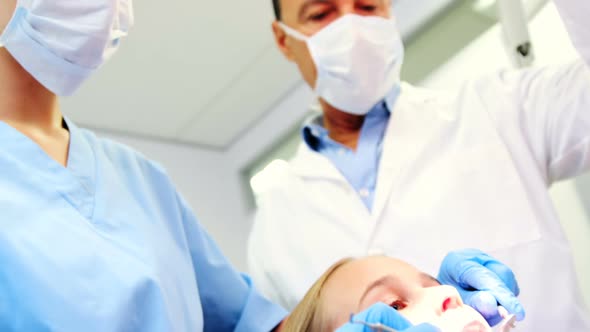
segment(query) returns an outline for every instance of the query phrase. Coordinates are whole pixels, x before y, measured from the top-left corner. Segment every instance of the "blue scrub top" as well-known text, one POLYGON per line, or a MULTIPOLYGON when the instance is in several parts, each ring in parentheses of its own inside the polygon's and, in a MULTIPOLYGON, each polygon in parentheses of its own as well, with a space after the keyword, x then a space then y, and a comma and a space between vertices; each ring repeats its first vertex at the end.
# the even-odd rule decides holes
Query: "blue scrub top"
POLYGON ((265 300, 254 288, 250 279, 234 270, 181 197, 162 168, 130 149, 110 141, 99 139, 68 121, 70 140, 68 167, 64 168, 48 156, 38 145, 5 123, 0 122, 0 331, 174 331, 271 331, 285 316, 287 312, 265 300))

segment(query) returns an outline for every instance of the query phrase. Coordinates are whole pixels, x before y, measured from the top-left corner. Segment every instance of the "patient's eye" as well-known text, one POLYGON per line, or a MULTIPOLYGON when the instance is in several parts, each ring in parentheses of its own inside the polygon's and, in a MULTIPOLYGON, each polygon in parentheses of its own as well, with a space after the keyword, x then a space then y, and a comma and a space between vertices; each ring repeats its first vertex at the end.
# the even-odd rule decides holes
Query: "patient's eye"
POLYGON ((408 305, 404 302, 400 300, 396 300, 390 303, 390 307, 398 311, 405 309, 407 306, 408 305))

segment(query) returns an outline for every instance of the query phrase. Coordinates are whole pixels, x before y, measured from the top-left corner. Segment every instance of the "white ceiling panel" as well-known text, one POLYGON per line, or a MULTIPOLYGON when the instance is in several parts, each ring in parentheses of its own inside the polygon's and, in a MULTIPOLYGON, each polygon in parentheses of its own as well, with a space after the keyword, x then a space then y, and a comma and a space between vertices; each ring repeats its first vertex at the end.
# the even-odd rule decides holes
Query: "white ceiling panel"
POLYGON ((207 2, 203 1, 169 1, 165 2, 136 2, 136 24, 129 37, 124 42, 120 52, 85 85, 77 95, 64 101, 64 109, 73 119, 88 126, 172 139, 187 122, 208 106, 252 66, 259 61, 260 54, 265 52, 272 40, 270 25, 272 12, 268 3, 260 1, 207 2))
POLYGON ((246 130, 280 99, 296 85, 301 81, 295 66, 284 59, 273 45, 269 45, 266 52, 261 55, 258 62, 234 82, 224 95, 220 96, 205 110, 196 115, 189 125, 179 132, 178 139, 183 141, 198 142, 205 145, 220 146, 229 146, 242 132, 246 130))

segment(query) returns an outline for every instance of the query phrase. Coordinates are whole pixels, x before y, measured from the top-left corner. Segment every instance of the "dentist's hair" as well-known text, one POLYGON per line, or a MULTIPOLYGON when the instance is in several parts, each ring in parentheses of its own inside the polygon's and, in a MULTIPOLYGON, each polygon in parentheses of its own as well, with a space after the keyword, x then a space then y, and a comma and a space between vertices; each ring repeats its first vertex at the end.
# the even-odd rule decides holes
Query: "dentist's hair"
POLYGON ((322 289, 331 276, 341 267, 350 262, 355 260, 352 258, 344 258, 332 265, 312 286, 307 292, 303 299, 299 303, 288 317, 285 323, 283 331, 286 332, 331 332, 333 328, 331 322, 329 322, 324 314, 324 304, 322 300, 322 289))
POLYGON ((276 20, 279 21, 281 20, 281 11, 280 0, 272 0, 273 7, 276 20))

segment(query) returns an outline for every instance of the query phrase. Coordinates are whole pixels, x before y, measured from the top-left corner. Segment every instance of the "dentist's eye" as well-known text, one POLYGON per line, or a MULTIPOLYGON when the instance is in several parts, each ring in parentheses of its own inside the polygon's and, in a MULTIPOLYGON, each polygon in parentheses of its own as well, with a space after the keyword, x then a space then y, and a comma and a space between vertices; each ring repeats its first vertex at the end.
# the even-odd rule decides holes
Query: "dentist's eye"
POLYGON ((314 10, 310 10, 308 15, 306 16, 306 20, 312 22, 321 23, 319 22, 324 22, 328 19, 332 17, 336 13, 335 8, 327 6, 323 6, 318 8, 314 10))
POLYGON ((408 305, 404 302, 400 300, 396 300, 390 303, 390 307, 391 307, 397 311, 399 311, 405 309, 407 306, 408 305))
POLYGON ((363 5, 362 7, 361 5, 359 9, 366 12, 373 12, 377 10, 377 6, 373 5, 363 5))
POLYGON ((321 21, 325 18, 326 18, 329 13, 327 12, 321 12, 319 13, 313 14, 309 16, 309 20, 314 21, 321 21))

